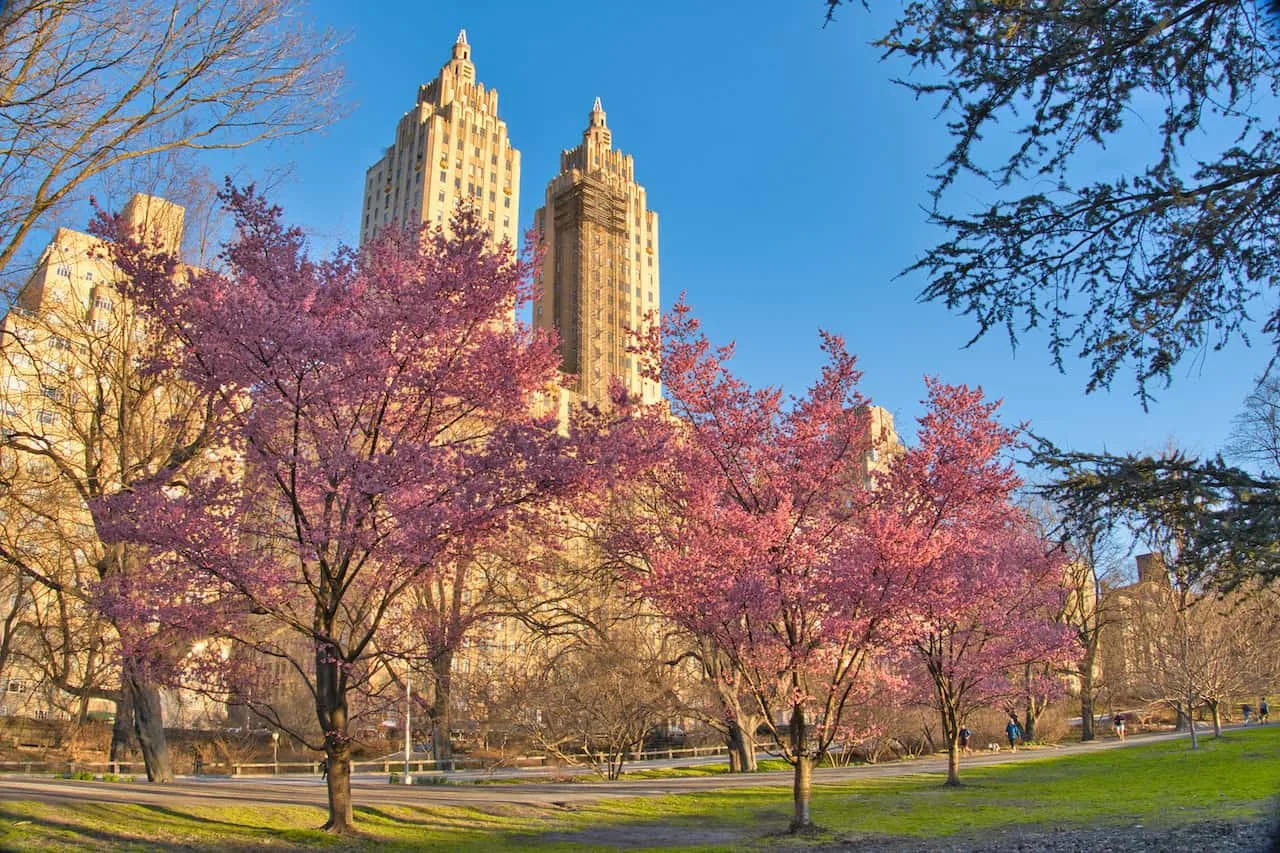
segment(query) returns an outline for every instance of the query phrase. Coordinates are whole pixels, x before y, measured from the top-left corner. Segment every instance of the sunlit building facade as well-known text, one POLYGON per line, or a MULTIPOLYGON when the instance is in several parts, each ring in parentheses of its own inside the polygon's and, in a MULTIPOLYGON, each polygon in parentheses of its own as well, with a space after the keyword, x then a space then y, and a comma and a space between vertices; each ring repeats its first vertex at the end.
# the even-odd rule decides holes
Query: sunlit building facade
POLYGON ((597 97, 580 145, 561 153, 559 174, 548 183, 544 206, 535 213, 535 226, 541 231, 546 248, 540 275, 540 294, 534 308, 534 326, 556 330, 561 340, 563 369, 577 378, 570 387, 590 403, 607 400, 610 381, 614 376, 645 402, 656 402, 662 393, 658 382, 641 376, 639 360, 627 350, 633 341, 630 331, 646 329, 660 310, 658 214, 648 207, 645 188, 636 181, 633 156, 614 149, 603 106, 597 97))
POLYGON ((498 91, 478 82, 465 30, 459 32, 451 57, 434 80, 419 87, 416 105, 399 120, 393 142, 367 171, 360 234, 362 243, 372 238, 379 229, 395 224, 447 225, 460 202, 471 203, 494 235, 496 244, 508 240, 513 248, 518 246, 520 153, 510 143, 505 122, 498 115, 498 91))

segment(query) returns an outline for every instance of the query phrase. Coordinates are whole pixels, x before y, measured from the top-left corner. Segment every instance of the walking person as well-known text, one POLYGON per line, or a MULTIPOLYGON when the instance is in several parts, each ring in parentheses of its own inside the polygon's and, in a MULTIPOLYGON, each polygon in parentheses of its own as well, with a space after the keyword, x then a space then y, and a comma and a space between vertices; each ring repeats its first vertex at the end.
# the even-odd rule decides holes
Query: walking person
POLYGON ((959 745, 963 754, 968 755, 970 752, 970 743, 972 735, 971 731, 966 727, 962 727, 959 732, 959 745))
POLYGON ((1262 696, 1260 699, 1258 709, 1258 720, 1260 725, 1266 725, 1269 711, 1268 701, 1266 697, 1262 696))
POLYGON ((1023 731, 1015 714, 1010 713, 1010 720, 1006 727, 1006 732, 1011 751, 1016 751, 1017 741, 1023 736, 1023 731))
POLYGON ((1113 713, 1113 724, 1116 735, 1121 742, 1125 742, 1126 716, 1124 713, 1113 713))
POLYGON ((1253 709, 1251 705, 1247 703, 1241 705, 1243 717, 1243 725, 1248 726, 1250 722, 1250 719, 1253 709))

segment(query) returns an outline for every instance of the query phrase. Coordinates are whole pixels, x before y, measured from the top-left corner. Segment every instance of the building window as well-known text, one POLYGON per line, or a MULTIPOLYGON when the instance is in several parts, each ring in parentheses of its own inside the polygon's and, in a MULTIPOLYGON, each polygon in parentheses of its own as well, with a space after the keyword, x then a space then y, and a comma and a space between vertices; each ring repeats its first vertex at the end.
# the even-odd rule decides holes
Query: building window
POLYGON ((56 269, 56 273, 60 276, 69 278, 71 275, 70 267, 66 265, 59 265, 56 269))
POLYGON ((445 199, 445 194, 443 190, 438 193, 438 202, 444 203, 445 199))
POLYGON ((440 173, 440 177, 439 178, 442 183, 446 181, 447 179, 447 175, 445 171, 441 171, 440 173))
POLYGON ((498 157, 496 153, 491 156, 491 165, 497 166, 498 162, 498 157))
POLYGON ((58 335, 52 335, 50 338, 50 346, 55 349, 69 351, 72 349, 70 341, 63 337, 58 335))
POLYGON ((37 414, 37 421, 43 425, 55 425, 58 421, 58 415, 54 412, 42 409, 37 414))
POLYGON ((510 208, 511 204, 511 200, 509 196, 505 196, 504 199, 504 207, 510 208))

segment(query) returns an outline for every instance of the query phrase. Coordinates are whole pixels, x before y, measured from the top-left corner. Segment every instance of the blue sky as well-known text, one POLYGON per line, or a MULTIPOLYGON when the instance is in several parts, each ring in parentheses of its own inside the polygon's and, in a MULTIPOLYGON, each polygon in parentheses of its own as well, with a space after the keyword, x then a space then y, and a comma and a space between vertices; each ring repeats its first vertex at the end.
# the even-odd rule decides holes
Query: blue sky
MULTIPOLYGON (((277 194, 292 220, 312 231, 317 246, 355 241, 365 169, 391 140, 397 119, 413 105, 417 86, 436 76, 460 27, 467 29, 479 80, 500 92, 499 108, 522 159, 520 224, 527 229, 564 148, 578 144, 594 97, 601 96, 616 146, 635 155, 637 177, 661 218, 661 283, 664 308, 684 290, 712 339, 737 341, 736 371, 754 384, 776 384, 801 393, 819 369, 818 328, 840 333, 861 361, 865 392, 896 415, 900 433, 912 435, 926 374, 978 386, 1005 400, 1004 416, 1075 450, 1158 450, 1172 440, 1192 452, 1210 453, 1220 446, 1245 394, 1265 364, 1266 347, 1236 347, 1178 366, 1175 382, 1145 414, 1123 374, 1112 391, 1085 396, 1086 370, 1074 363, 1063 376, 1052 366, 1043 335, 1027 334, 1015 353, 1000 335, 963 348, 975 330, 972 321, 916 300, 924 280, 895 277, 938 239, 926 220, 928 176, 947 150, 947 136, 932 104, 916 101, 891 79, 907 72, 899 62, 882 63, 869 42, 886 28, 885 16, 849 6, 836 23, 823 29, 821 0, 747 0, 734 4, 553 2, 348 2, 313 0, 310 8, 321 24, 348 34, 342 53, 352 113, 317 137, 237 156, 251 168, 293 160, 293 180, 277 194)), ((1099 163, 1124 162, 1127 151, 1112 148, 1099 163)), ((977 204, 993 198, 981 186, 966 187, 977 204)))

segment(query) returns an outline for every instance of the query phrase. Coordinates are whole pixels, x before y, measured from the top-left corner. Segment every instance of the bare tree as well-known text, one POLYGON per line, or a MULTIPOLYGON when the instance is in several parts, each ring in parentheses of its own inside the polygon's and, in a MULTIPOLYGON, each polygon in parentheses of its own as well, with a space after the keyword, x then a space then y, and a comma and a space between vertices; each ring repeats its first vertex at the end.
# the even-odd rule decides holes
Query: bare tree
MULTIPOLYGON (((80 699, 80 716, 89 697, 118 701, 118 734, 132 721, 151 781, 172 781, 161 715, 158 670, 175 664, 187 648, 177 635, 147 645, 160 656, 153 661, 131 656, 120 646, 123 611, 108 600, 125 601, 128 587, 146 579, 148 553, 135 545, 109 542, 92 507, 101 499, 126 492, 143 482, 170 482, 200 465, 213 429, 208 396, 161 373, 142 370, 142 358, 167 344, 155 335, 153 325, 121 296, 118 287, 125 274, 105 256, 106 243, 88 235, 61 228, 7 316, 0 332, 0 400, 4 430, 0 450, 7 487, 0 495, 4 531, 0 538, 0 567, 34 581, 31 612, 41 625, 41 664, 52 685, 80 699), (119 678, 119 690, 104 687, 108 677, 119 678)), ((182 208, 140 195, 128 210, 129 221, 173 251, 180 241, 182 208)))
POLYGON ((333 60, 337 41, 331 32, 312 32, 297 0, 140 0, 131 4, 110 0, 12 0, 0 7, 0 271, 7 269, 27 237, 65 205, 80 199, 99 180, 134 161, 167 152, 238 148, 268 139, 312 131, 335 117, 334 100, 341 76, 333 60))
POLYGON ((1224 597, 1206 596, 1193 606, 1196 658, 1200 694, 1213 722, 1215 734, 1220 737, 1224 707, 1235 698, 1263 695, 1277 675, 1276 660, 1278 644, 1273 628, 1276 616, 1277 592, 1274 588, 1256 586, 1241 588, 1224 597))
POLYGON ((1095 701, 1100 687, 1099 678, 1106 678, 1106 673, 1101 667, 1101 647, 1103 636, 1117 617, 1107 593, 1109 587, 1114 584, 1120 568, 1118 546, 1105 529, 1094 526, 1077 530, 1067 543, 1072 559, 1067 568, 1064 620, 1072 627, 1083 653, 1071 673, 1079 699, 1081 714, 1081 741, 1094 740, 1095 701))
POLYGON ((586 636, 549 661, 536 678, 525 686, 524 698, 537 712, 525 721, 528 732, 540 746, 567 762, 589 764, 597 773, 612 780, 620 777, 629 754, 639 750, 649 729, 672 713, 677 706, 672 671, 660 649, 653 648, 654 636, 635 625, 623 625, 616 634, 603 638, 586 636))
POLYGON ((1227 456, 1240 461, 1255 463, 1271 474, 1280 473, 1280 376, 1268 376, 1260 380, 1253 391, 1245 398, 1243 410, 1235 417, 1225 450, 1227 456))

